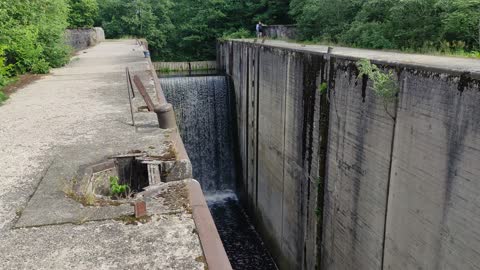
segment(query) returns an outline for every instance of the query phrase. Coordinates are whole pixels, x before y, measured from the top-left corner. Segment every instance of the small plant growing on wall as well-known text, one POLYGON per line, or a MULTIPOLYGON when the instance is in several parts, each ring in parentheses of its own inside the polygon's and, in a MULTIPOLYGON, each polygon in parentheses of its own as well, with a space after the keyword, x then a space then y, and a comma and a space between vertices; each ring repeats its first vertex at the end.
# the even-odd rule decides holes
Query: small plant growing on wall
POLYGON ((393 73, 391 70, 388 72, 382 72, 377 66, 366 59, 362 59, 357 62, 357 67, 359 71, 359 78, 366 76, 373 82, 372 88, 376 96, 382 99, 386 111, 392 118, 396 118, 388 111, 388 104, 392 103, 396 100, 399 89, 396 82, 395 82, 393 73))
POLYGON ((117 197, 126 196, 127 192, 129 189, 128 185, 120 185, 119 182, 119 178, 115 176, 113 176, 109 178, 110 184, 110 192, 112 197, 117 197))
POLYGON ((328 83, 324 82, 322 83, 318 86, 318 90, 320 93, 321 94, 325 94, 327 91, 327 84, 328 83))

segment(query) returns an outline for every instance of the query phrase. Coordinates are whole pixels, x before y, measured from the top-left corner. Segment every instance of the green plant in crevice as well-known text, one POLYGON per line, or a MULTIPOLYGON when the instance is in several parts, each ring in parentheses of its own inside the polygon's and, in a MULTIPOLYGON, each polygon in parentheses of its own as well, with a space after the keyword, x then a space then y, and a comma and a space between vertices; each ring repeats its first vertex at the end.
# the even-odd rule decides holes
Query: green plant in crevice
POLYGON ((320 93, 321 94, 325 94, 327 91, 327 84, 328 83, 324 82, 322 83, 318 86, 318 90, 320 93))
POLYGON ((129 189, 128 185, 120 185, 119 182, 119 178, 115 176, 113 176, 109 178, 110 184, 110 192, 112 196, 119 197, 126 194, 129 189))
POLYGON ((376 96, 382 99, 386 111, 393 119, 395 118, 388 110, 388 105, 396 101, 397 95, 399 91, 399 88, 394 78, 393 71, 383 72, 377 66, 366 59, 362 59, 357 62, 357 67, 359 71, 358 77, 361 78, 366 75, 373 83, 372 89, 375 95, 376 96))

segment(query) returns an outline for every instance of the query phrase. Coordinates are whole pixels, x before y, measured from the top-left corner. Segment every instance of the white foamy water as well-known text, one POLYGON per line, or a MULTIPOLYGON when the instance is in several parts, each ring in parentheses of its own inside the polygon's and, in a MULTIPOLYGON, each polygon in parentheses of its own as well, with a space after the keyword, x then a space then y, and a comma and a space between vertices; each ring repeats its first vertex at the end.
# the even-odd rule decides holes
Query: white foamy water
POLYGON ((238 199, 236 195, 233 190, 227 190, 218 192, 211 193, 207 193, 205 197, 208 204, 217 203, 223 203, 228 200, 233 200, 237 201, 238 199))
POLYGON ((226 76, 206 76, 204 77, 188 77, 162 78, 161 83, 167 99, 174 107, 181 135, 193 167, 193 175, 201 184, 203 191, 207 193, 234 189, 236 180, 236 168, 234 150, 234 138, 233 97, 226 76))

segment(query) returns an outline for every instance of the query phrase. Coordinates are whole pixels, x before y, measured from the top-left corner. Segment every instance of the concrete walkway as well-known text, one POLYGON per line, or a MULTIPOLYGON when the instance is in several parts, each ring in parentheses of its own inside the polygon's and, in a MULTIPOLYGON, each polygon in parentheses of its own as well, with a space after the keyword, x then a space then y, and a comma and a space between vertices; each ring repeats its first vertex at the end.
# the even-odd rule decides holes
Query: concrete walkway
MULTIPOLYGON (((411 54, 378 50, 372 50, 341 47, 333 46, 332 55, 340 56, 350 58, 364 58, 379 61, 385 63, 407 65, 415 67, 424 67, 430 69, 448 70, 449 72, 456 71, 461 73, 466 72, 473 74, 480 77, 480 59, 428 55, 418 54, 411 54)), ((286 48, 304 51, 326 53, 328 49, 328 46, 318 45, 305 45, 278 40, 266 40, 263 45, 273 47, 286 48)), ((239 39, 238 41, 253 43, 255 39, 239 39)))
MULTIPOLYGON (((66 67, 54 70, 51 74, 19 90, 0 108, 0 269, 203 269, 204 265, 200 261, 202 253, 191 215, 185 212, 171 213, 154 213, 150 222, 136 226, 113 220, 94 221, 88 216, 81 216, 96 209, 86 211, 83 206, 64 196, 61 190, 61 183, 73 178, 81 168, 99 161, 110 155, 145 148, 162 150, 162 143, 168 141, 169 134, 157 128, 155 115, 151 113, 135 113, 137 128, 132 127, 127 96, 124 70, 127 65, 146 82, 148 82, 147 63, 140 48, 131 40, 105 42, 81 53, 66 67)), ((135 105, 141 105, 142 101, 137 98, 135 105)), ((152 92, 152 82, 147 85, 152 92)))

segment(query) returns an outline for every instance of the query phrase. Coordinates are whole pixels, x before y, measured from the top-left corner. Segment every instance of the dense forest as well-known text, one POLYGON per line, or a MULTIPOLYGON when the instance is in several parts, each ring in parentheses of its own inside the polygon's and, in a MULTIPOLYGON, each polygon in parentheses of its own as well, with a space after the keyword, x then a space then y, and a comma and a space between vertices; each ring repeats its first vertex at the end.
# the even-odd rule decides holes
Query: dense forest
POLYGON ((480 40, 480 0, 297 0, 256 0, 129 0, 99 0, 100 14, 97 24, 102 25, 110 37, 119 37, 127 35, 147 37, 152 46, 154 57, 164 60, 197 60, 214 58, 215 39, 222 37, 252 37, 256 22, 260 20, 266 24, 297 24, 301 40, 377 49, 393 49, 428 53, 437 52, 452 54, 479 56, 480 40))
POLYGON ((215 45, 216 39, 225 36, 233 36, 244 37, 251 36, 256 23, 260 20, 268 24, 288 24, 293 22, 288 14, 290 1, 284 0, 277 1, 271 0, 171 0, 98 0, 100 9, 100 15, 96 24, 103 26, 108 37, 115 38, 125 36, 146 37, 152 50, 154 58, 165 60, 192 60, 211 59, 215 57, 215 45))
POLYGON ((64 41, 64 29, 69 28, 100 26, 104 28, 108 38, 137 37, 147 37, 154 58, 169 61, 214 59, 215 55, 215 43, 218 38, 253 36, 256 22, 261 21, 266 24, 297 24, 299 31, 299 39, 303 41, 320 42, 375 49, 392 49, 421 52, 435 52, 480 57, 480 0, 203 0, 0 0, 0 88, 17 75, 27 72, 46 73, 52 67, 57 67, 66 63, 71 53, 64 41))
POLYGON ((290 16, 294 17, 301 31, 302 39, 338 43, 350 46, 379 49, 397 49, 423 52, 440 51, 447 53, 451 51, 472 51, 479 50, 480 44, 480 0, 342 0, 291 0, 290 16))

